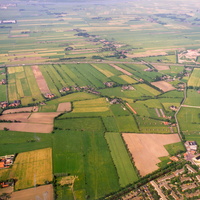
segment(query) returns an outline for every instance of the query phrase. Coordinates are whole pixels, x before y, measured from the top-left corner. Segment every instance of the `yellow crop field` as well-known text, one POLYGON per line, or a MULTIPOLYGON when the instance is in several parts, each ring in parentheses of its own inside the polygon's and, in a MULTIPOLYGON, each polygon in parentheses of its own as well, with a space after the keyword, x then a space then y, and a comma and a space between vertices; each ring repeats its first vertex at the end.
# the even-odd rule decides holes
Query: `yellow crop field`
POLYGON ((8 67, 8 74, 16 73, 15 72, 15 67, 8 67))
POLYGON ((77 107, 79 108, 74 108, 73 112, 75 113, 80 112, 104 112, 109 110, 109 108, 107 107, 77 107))
POLYGON ((89 100, 81 101, 74 102, 73 106, 75 107, 73 108, 84 107, 101 107, 108 106, 109 104, 106 100, 105 98, 100 98, 96 99, 93 99, 89 100))
POLYGON ((52 173, 52 149, 50 148, 46 148, 44 149, 26 152, 18 154, 15 161, 10 174, 10 178, 16 178, 17 180, 16 184, 15 185, 15 190, 23 189, 35 186, 37 184, 45 184, 45 181, 52 181, 53 178, 52 173))
POLYGON ((115 75, 111 72, 107 70, 103 69, 101 69, 101 68, 96 66, 92 64, 92 66, 102 73, 106 76, 109 77, 113 76, 115 75))
POLYGON ((121 78, 130 84, 135 83, 136 83, 138 82, 134 79, 126 75, 120 75, 119 77, 121 78))
POLYGON ((198 68, 194 68, 194 69, 190 77, 188 82, 188 86, 199 87, 200 87, 200 82, 199 78, 200 74, 200 69, 198 68))
POLYGON ((24 71, 24 68, 21 66, 17 66, 19 67, 15 67, 15 72, 20 72, 24 71))

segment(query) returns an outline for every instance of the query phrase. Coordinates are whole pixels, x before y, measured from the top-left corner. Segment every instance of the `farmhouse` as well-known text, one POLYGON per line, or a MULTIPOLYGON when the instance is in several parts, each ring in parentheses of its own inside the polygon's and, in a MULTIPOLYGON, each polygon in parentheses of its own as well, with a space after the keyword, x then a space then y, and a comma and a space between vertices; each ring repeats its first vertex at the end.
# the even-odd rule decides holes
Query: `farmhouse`
POLYGON ((1 108, 5 108, 9 105, 8 102, 4 101, 2 102, 0 102, 0 106, 1 108))
POLYGON ((14 157, 16 156, 12 155, 8 155, 4 156, 1 156, 0 159, 0 170, 2 168, 6 168, 10 167, 13 163, 14 161, 14 157))
POLYGON ((15 107, 20 105, 21 103, 21 101, 19 100, 14 100, 14 102, 10 104, 9 103, 9 107, 15 107))
POLYGON ((46 93, 45 95, 44 93, 44 97, 50 99, 55 97, 55 95, 50 93, 46 93))
POLYGON ((104 85, 108 87, 112 87, 114 84, 114 82, 105 82, 104 85))
POLYGON ((5 85, 7 83, 6 79, 2 79, 0 82, 0 85, 5 85))
POLYGON ((177 111, 178 109, 176 106, 172 105, 171 107, 170 105, 170 109, 174 111, 177 111))
POLYGON ((110 100, 110 104, 119 104, 121 101, 121 99, 115 98, 110 100))
POLYGON ((131 85, 124 85, 123 87, 122 85, 122 90, 135 90, 135 88, 131 85))
POLYGON ((62 92, 61 93, 63 92, 70 91, 70 88, 68 87, 64 87, 58 91, 62 92))

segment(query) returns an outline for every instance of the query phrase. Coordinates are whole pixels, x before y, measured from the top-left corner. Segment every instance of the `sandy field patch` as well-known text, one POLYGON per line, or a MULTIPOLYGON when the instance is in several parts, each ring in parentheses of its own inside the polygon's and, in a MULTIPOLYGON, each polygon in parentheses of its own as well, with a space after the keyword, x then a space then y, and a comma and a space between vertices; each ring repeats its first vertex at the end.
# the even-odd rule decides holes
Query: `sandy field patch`
POLYGON ((46 185, 34 188, 23 190, 12 193, 11 198, 11 200, 44 200, 42 199, 49 200, 54 200, 53 193, 53 187, 50 183, 50 185, 46 185))
POLYGON ((14 121, 14 120, 18 121, 27 122, 28 120, 29 115, 30 117, 30 113, 17 113, 13 114, 9 114, 3 115, 0 116, 0 120, 9 120, 14 121))
POLYGON ((121 68, 114 64, 110 64, 110 66, 111 66, 118 70, 119 71, 120 71, 125 74, 129 76, 133 75, 129 72, 121 68))
POLYGON ((49 124, 53 124, 54 118, 60 114, 59 112, 47 112, 45 113, 32 113, 29 118, 28 121, 30 123, 40 123, 49 124))
POLYGON ((38 106, 34 106, 32 107, 27 107, 21 108, 9 109, 4 111, 3 114, 17 113, 24 112, 37 112, 38 110, 38 106))
POLYGON ((172 86, 172 85, 165 81, 159 81, 155 82, 151 82, 151 84, 162 90, 163 92, 172 91, 170 90, 175 90, 176 88, 172 86))
POLYGON ((127 145, 129 150, 131 153, 134 160, 136 166, 142 176, 144 176, 158 169, 158 168, 157 164, 161 161, 157 158, 161 157, 169 155, 167 151, 164 147, 164 145, 173 143, 180 142, 180 138, 179 138, 178 134, 141 134, 127 133, 123 133, 123 137, 127 145))
POLYGON ((71 106, 71 102, 64 102, 66 103, 61 103, 58 105, 57 112, 70 112, 72 108, 71 106))
POLYGON ((160 71, 163 70, 169 70, 170 69, 169 66, 165 65, 154 65, 155 68, 160 71))
POLYGON ((51 133, 53 130, 53 124, 47 124, 31 123, 0 123, 0 130, 4 130, 4 128, 8 128, 11 131, 30 132, 41 133, 51 133))
POLYGON ((32 66, 32 69, 37 82, 39 88, 41 92, 41 93, 45 94, 47 93, 51 93, 45 80, 38 66, 37 65, 33 65, 35 66, 32 66))

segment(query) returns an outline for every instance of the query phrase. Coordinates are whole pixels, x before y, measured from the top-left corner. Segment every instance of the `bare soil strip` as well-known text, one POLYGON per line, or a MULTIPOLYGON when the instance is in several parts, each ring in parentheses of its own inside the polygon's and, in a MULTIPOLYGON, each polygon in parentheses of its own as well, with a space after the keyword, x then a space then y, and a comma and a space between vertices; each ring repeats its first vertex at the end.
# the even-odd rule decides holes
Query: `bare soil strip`
POLYGON ((0 116, 0 120, 7 120, 14 121, 11 123, 0 123, 0 130, 4 130, 4 128, 6 128, 12 131, 32 132, 43 133, 51 133, 53 130, 53 124, 54 118, 60 114, 62 112, 48 112, 46 113, 22 113, 8 114, 2 115, 0 116), (16 121, 15 120, 20 122, 13 122, 16 121))
POLYGON ((154 65, 156 64, 152 65, 158 70, 160 71, 163 70, 169 70, 170 69, 169 66, 163 65, 154 65))
POLYGON ((51 133, 53 130, 53 124, 47 124, 31 123, 0 123, 0 130, 4 130, 4 128, 6 128, 10 130, 11 131, 30 132, 39 133, 51 133))
POLYGON ((137 113, 127 102, 126 104, 129 108, 134 114, 138 114, 137 113))
POLYGON ((164 147, 164 145, 173 143, 180 142, 180 138, 179 138, 178 134, 141 134, 127 133, 123 133, 123 137, 128 147, 128 148, 131 153, 134 160, 136 166, 142 176, 144 176, 158 169, 158 168, 157 164, 160 162, 159 157, 168 156, 168 153, 164 147))
POLYGON ((71 106, 71 102, 64 102, 66 103, 61 103, 58 105, 57 112, 70 112, 72 108, 71 106))
POLYGON ((35 66, 32 66, 32 69, 37 82, 39 88, 41 92, 41 93, 45 94, 47 93, 51 93, 49 88, 48 87, 48 86, 38 66, 37 65, 33 65, 35 66))
POLYGON ((175 90, 176 88, 172 86, 172 85, 167 82, 163 81, 158 81, 156 82, 151 82, 151 84, 162 90, 163 92, 172 91, 170 90, 175 90))
POLYGON ((165 118, 166 117, 163 110, 161 109, 160 108, 160 113, 161 113, 163 118, 165 118))
POLYGON ((158 117, 161 117, 159 112, 158 109, 159 108, 155 108, 156 113, 158 117))
POLYGON ((50 200, 54 200, 53 190, 53 186, 51 185, 46 185, 42 186, 29 189, 19 191, 12 193, 11 198, 11 200, 28 200, 39 199, 43 200, 41 199, 50 200))
POLYGON ((38 123, 49 124, 53 124, 54 118, 60 114, 60 112, 47 112, 45 113, 32 113, 28 119, 28 122, 31 123, 38 123))
POLYGON ((129 72, 121 68, 114 64, 110 64, 110 66, 111 66, 118 70, 119 71, 120 71, 125 74, 129 76, 133 75, 129 72))
POLYGON ((4 111, 3 114, 19 113, 24 112, 37 112, 38 110, 38 106, 34 106, 32 107, 27 107, 21 108, 9 109, 4 111))
POLYGON ((15 121, 27 122, 28 120, 29 115, 30 117, 30 113, 17 113, 13 114, 9 114, 3 115, 0 116, 0 120, 5 120, 10 121, 8 120, 12 121, 17 120, 15 121))

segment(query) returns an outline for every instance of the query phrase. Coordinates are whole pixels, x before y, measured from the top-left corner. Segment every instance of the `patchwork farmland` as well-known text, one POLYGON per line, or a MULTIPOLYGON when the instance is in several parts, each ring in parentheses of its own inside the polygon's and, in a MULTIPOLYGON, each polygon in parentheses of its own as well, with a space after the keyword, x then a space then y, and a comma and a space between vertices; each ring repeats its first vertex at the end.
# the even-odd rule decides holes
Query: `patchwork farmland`
MULTIPOLYGON (((7 181, 14 181, 14 192, 10 192, 11 199, 25 199, 38 198, 63 200, 68 199, 94 200, 99 199, 113 199, 112 194, 118 191, 127 192, 130 186, 136 189, 148 179, 154 176, 155 170, 162 170, 174 165, 175 161, 170 161, 169 157, 185 151, 182 140, 195 140, 200 146, 199 131, 200 96, 199 69, 200 52, 199 27, 198 0, 192 0, 192 6, 187 2, 182 3, 177 1, 157 2, 140 1, 126 2, 108 2, 104 1, 99 4, 92 2, 52 2, 26 2, 20 0, 16 3, 0 3, 0 47, 0 156, 14 154, 16 158, 12 167, 0 169, 0 183, 2 187, 7 181)), ((155 192, 146 193, 140 198, 149 199, 158 199, 155 192)), ((123 198, 121 194, 116 199, 123 198)))

